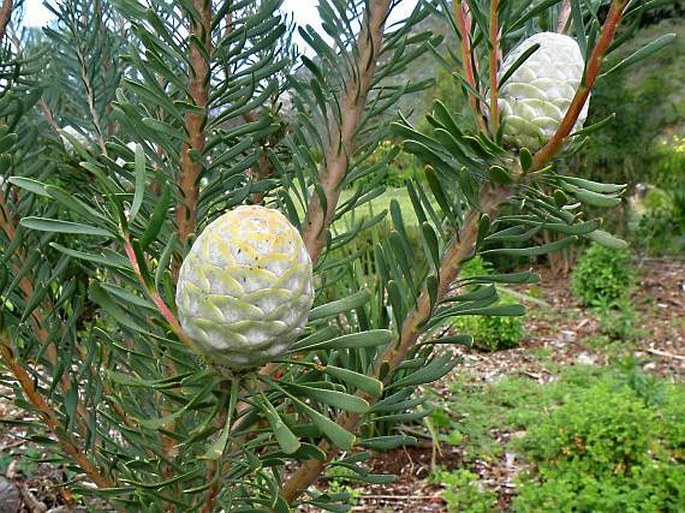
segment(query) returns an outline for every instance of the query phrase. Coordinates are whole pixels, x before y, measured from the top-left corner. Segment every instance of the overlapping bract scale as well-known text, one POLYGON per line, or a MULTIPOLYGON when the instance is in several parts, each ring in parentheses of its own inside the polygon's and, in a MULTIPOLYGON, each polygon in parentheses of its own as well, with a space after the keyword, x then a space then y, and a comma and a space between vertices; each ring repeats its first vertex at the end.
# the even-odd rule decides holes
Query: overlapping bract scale
POLYGON ((181 267, 176 296, 179 318, 184 329, 203 352, 220 365, 241 369, 256 367, 282 354, 303 330, 313 302, 312 265, 309 255, 298 232, 280 212, 260 206, 240 206, 209 224, 196 240, 181 267))
MULTIPOLYGON (((582 79, 584 68, 584 61, 576 40, 568 36, 551 32, 542 32, 529 37, 510 52, 505 59, 499 74, 501 78, 514 64, 524 52, 536 44, 541 45, 507 80, 500 90, 498 103, 504 128, 503 133, 503 143, 519 148, 526 147, 532 151, 536 151, 550 139, 558 127, 565 114, 582 79)), ((584 106, 576 123, 574 129, 581 128, 587 116, 589 100, 584 106)))

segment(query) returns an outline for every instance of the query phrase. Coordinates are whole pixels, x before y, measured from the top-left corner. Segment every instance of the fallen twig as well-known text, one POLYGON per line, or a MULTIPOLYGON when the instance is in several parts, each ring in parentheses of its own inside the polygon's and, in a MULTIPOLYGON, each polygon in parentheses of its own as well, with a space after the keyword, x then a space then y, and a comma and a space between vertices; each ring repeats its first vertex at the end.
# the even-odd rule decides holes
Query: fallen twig
POLYGON ((685 356, 671 353, 668 352, 649 348, 645 350, 648 352, 648 353, 664 357, 685 361, 685 356))

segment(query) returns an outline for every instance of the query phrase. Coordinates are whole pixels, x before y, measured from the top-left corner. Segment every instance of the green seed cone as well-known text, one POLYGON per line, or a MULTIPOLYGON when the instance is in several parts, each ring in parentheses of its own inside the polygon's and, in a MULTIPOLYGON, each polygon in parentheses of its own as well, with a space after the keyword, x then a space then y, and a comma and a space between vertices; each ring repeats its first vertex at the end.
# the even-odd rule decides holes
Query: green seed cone
MULTIPOLYGON (((581 81, 584 69, 584 62, 578 43, 571 37, 551 32, 542 32, 527 38, 507 55, 499 73, 501 78, 507 71, 527 49, 536 44, 541 45, 507 80, 500 90, 498 104, 503 125, 503 140, 505 144, 518 148, 525 147, 532 151, 538 150, 551 138, 564 116, 581 81)), ((574 130, 581 128, 587 116, 588 102, 586 102, 575 125, 574 130)))
POLYGON ((282 214, 275 210, 257 206, 240 206, 209 224, 196 240, 181 267, 177 287, 176 300, 181 326, 212 362, 229 368, 244 369, 257 367, 284 353, 304 328, 313 302, 312 263, 299 233, 282 214))

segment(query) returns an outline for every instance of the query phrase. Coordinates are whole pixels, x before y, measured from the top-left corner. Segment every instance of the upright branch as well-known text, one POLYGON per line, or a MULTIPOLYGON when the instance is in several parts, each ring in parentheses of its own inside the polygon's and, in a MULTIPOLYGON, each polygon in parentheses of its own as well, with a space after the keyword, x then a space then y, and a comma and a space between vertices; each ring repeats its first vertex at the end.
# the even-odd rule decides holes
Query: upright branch
POLYGON ((613 39, 629 0, 613 0, 608 14, 597 41, 587 62, 583 79, 564 117, 555 133, 545 145, 534 155, 533 168, 537 169, 545 165, 559 152, 574 126, 582 109, 586 102, 600 72, 603 59, 613 39))
POLYGON ((482 115, 482 111, 479 97, 480 89, 476 79, 476 64, 473 54, 473 48, 471 35, 472 23, 470 8, 466 1, 453 0, 453 7, 458 30, 461 41, 461 52, 465 78, 468 85, 467 96, 470 108, 474 116, 478 129, 482 131, 486 131, 486 125, 482 115))
MULTIPOLYGON (((204 131, 208 114, 210 69, 208 59, 211 52, 211 39, 212 5, 210 0, 193 0, 194 13, 187 14, 190 21, 189 48, 189 66, 188 89, 192 102, 199 109, 188 112, 185 117, 185 129, 187 137, 182 146, 178 187, 180 196, 176 209, 176 226, 178 238, 181 244, 185 244, 192 233, 196 230, 199 193, 199 178, 202 167, 200 156, 204 150, 206 139, 204 131)), ((181 263, 176 262, 176 271, 181 263)))
POLYGON ((368 0, 362 29, 357 40, 357 57, 353 65, 356 69, 350 69, 340 104, 340 121, 330 132, 325 152, 325 158, 319 173, 321 186, 326 198, 325 207, 317 194, 313 195, 308 208, 303 228, 303 239, 313 261, 317 261, 325 242, 327 229, 332 222, 341 191, 340 187, 347 171, 350 159, 354 152, 354 138, 364 112, 368 93, 370 89, 377 65, 377 60, 380 54, 384 25, 389 10, 390 0, 368 0))
MULTIPOLYGON (((507 201, 513 193, 513 189, 491 186, 487 184, 481 188, 479 196, 480 211, 472 209, 462 224, 458 236, 453 238, 441 259, 437 300, 432 305, 428 289, 424 288, 414 308, 404 320, 399 337, 389 344, 388 348, 375 363, 372 376, 379 379, 382 367, 386 370, 385 385, 389 383, 394 373, 418 341, 425 323, 431 316, 434 308, 445 296, 451 284, 457 277, 461 268, 461 262, 472 255, 475 249, 479 221, 482 211, 494 219, 503 203, 507 201)), ((323 440, 318 446, 326 453, 326 459, 313 458, 304 462, 285 483, 281 491, 282 495, 286 501, 291 502, 316 480, 328 462, 337 455, 339 451, 323 440)), ((351 433, 358 429, 363 416, 359 413, 344 412, 336 419, 336 423, 351 433)), ((372 404, 378 399, 365 393, 359 395, 372 404)))
POLYGON ((499 0, 492 0, 490 13, 489 34, 489 58, 490 92, 490 118, 491 132, 494 136, 499 128, 498 90, 498 79, 497 74, 500 49, 498 19, 498 14, 499 0))
MULTIPOLYGON (((450 286, 459 274, 462 262, 474 253, 481 213, 485 213, 494 220, 501 208, 515 193, 516 188, 497 186, 486 182, 480 189, 478 201, 480 209, 472 209, 465 219, 458 233, 450 242, 441 259, 439 273, 440 278, 435 303, 432 303, 428 290, 424 288, 413 309, 404 320, 399 334, 375 363, 371 375, 379 379, 382 368, 385 373, 385 384, 389 383, 394 373, 419 341, 426 320, 430 319, 434 308, 445 298, 450 286)), ((627 2, 622 0, 613 2, 609 15, 587 66, 585 79, 574 100, 568 114, 554 137, 559 143, 551 142, 536 154, 536 166, 542 166, 561 149, 563 140, 569 133, 598 75, 602 59, 613 37, 627 2)), ((327 464, 338 454, 338 450, 324 439, 319 445, 326 455, 324 459, 313 458, 302 463, 284 484, 281 493, 286 501, 291 502, 316 480, 327 464)), ((342 412, 336 422, 346 430, 353 432, 357 430, 363 418, 362 414, 342 412)), ((454 5, 459 25, 465 35, 469 33, 466 12, 455 0, 454 5)), ((357 394, 372 404, 379 399, 363 392, 357 394)), ((464 56, 469 56, 471 52, 469 40, 465 37, 461 40, 468 43, 464 48, 464 56)), ((470 101, 479 100, 471 94, 470 101)), ((467 65, 467 77, 472 76, 467 65)), ((473 111, 478 119, 479 110, 473 111)), ((515 175, 521 176, 520 168, 515 175)))
POLYGON ((557 33, 563 34, 567 33, 567 32, 570 27, 569 19, 570 21, 571 7, 570 0, 564 0, 561 6, 557 24, 557 33))
POLYGON ((6 30, 11 18, 11 14, 13 6, 13 0, 3 0, 2 6, 0 8, 0 42, 3 40, 6 33, 6 30))

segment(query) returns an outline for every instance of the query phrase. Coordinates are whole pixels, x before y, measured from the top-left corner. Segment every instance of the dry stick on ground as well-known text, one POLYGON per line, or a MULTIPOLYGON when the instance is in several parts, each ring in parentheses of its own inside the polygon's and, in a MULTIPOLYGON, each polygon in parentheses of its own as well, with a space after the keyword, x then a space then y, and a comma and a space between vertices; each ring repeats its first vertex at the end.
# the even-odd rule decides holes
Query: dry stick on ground
MULTIPOLYGON (((566 116, 551 141, 534 156, 535 169, 542 167, 560 150, 578 116, 591 87, 599 74, 602 59, 614 35, 623 13, 627 1, 619 0, 613 2, 608 16, 587 66, 584 85, 579 88, 566 116)), ((375 363, 373 375, 378 378, 381 366, 387 368, 386 383, 391 379, 394 372, 417 342, 422 332, 422 325, 432 312, 428 292, 424 289, 415 307, 403 323, 399 340, 392 342, 379 361, 375 363)), ((440 301, 459 272, 459 264, 465 258, 471 255, 476 241, 480 212, 472 210, 464 221, 457 237, 452 240, 441 260, 440 271, 440 280, 436 302, 440 301)), ((325 452, 326 457, 322 460, 312 458, 302 463, 284 484, 281 494, 287 502, 292 502, 308 487, 314 483, 325 467, 340 452, 323 439, 318 446, 325 452)), ((495 218, 500 208, 513 194, 514 190, 486 185, 481 188, 479 195, 480 211, 488 214, 491 218, 495 218)), ((337 420, 339 425, 348 431, 356 432, 363 415, 354 413, 342 413, 337 420)), ((378 398, 364 393, 357 394, 373 404, 378 398)), ((464 48, 465 55, 471 55, 471 48, 464 48)), ((479 110, 473 113, 478 116, 479 110)))

